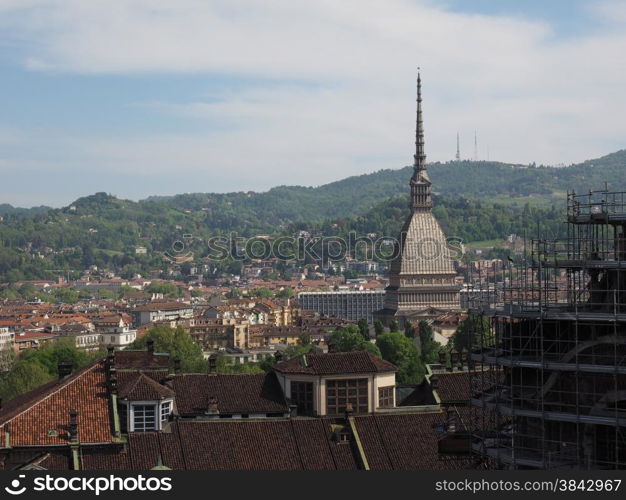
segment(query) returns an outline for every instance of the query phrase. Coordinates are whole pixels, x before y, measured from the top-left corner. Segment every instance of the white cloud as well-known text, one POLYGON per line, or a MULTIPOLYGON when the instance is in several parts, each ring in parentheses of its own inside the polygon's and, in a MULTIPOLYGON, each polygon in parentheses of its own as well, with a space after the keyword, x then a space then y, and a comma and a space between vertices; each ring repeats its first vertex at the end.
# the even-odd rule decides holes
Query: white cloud
POLYGON ((304 85, 282 83, 222 92, 203 101, 196 96, 171 102, 142 103, 164 112, 198 119, 198 133, 136 138, 114 137, 59 138, 79 158, 92 158, 94 167, 164 174, 175 169, 185 175, 228 176, 247 188, 282 183, 316 184, 379 168, 397 167, 411 161, 414 120, 414 80, 416 65, 423 66, 427 151, 431 159, 448 160, 454 155, 456 130, 460 130, 464 156, 472 156, 474 130, 478 130, 480 156, 506 161, 555 163, 579 161, 623 146, 626 125, 619 111, 626 108, 626 33, 623 1, 598 4, 593 13, 612 27, 584 37, 560 39, 547 22, 510 17, 452 13, 437 5, 406 0, 353 0, 308 2, 289 0, 254 1, 250 0, 115 0, 0 0, 0 30, 26 43, 24 64, 33 70, 91 74, 182 73, 200 72, 309 83, 304 85), (208 122, 229 125, 214 130, 208 122))

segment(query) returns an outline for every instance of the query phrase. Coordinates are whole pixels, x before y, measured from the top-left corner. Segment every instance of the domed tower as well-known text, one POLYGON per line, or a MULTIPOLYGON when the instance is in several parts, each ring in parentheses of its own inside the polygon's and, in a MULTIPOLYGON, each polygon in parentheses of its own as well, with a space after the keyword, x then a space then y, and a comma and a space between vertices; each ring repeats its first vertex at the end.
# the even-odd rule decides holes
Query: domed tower
POLYGON ((418 72, 417 90, 416 152, 414 156, 414 170, 410 182, 410 213, 396 242, 395 257, 391 264, 389 285, 386 289, 384 308, 374 316, 387 324, 394 319, 402 326, 407 320, 413 322, 435 316, 446 311, 460 309, 459 286, 455 284, 456 274, 451 253, 444 233, 432 212, 432 183, 427 173, 422 113, 421 80, 418 72))

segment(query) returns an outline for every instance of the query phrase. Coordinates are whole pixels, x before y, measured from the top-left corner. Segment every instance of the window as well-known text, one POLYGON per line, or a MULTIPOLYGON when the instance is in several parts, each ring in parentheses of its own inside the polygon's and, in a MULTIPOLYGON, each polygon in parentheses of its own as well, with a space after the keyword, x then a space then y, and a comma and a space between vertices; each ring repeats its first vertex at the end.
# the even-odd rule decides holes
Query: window
POLYGON ((367 413, 369 400, 368 395, 368 379, 346 379, 342 380, 328 380, 326 384, 327 388, 327 414, 342 414, 345 412, 347 403, 351 403, 354 413, 367 413))
POLYGON ((156 430, 155 405, 133 405, 133 430, 136 432, 141 432, 145 431, 156 430))
POLYGON ((172 402, 170 401, 166 401, 161 404, 161 421, 167 421, 171 412, 171 408, 172 402))
POLYGON ((378 406, 381 408, 393 408, 393 386, 388 387, 383 387, 379 388, 379 401, 378 406))
POLYGON ((120 426, 121 432, 127 432, 128 420, 128 407, 127 403, 118 402, 118 411, 120 422, 120 426))
POLYGON ((293 404, 297 405, 297 410, 299 414, 308 415, 313 413, 313 382, 303 382, 291 381, 291 399, 293 404))

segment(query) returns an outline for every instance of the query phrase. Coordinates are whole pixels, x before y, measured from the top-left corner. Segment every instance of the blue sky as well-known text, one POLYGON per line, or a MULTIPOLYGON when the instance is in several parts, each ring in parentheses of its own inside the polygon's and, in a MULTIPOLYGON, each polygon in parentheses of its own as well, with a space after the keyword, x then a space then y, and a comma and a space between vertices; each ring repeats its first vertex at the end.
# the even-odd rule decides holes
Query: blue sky
POLYGON ((279 184, 317 185, 383 168, 399 168, 411 161, 413 143, 415 67, 422 66, 427 157, 445 162, 454 156, 457 130, 461 136, 462 157, 472 158, 474 130, 478 134, 479 158, 524 163, 566 164, 600 156, 625 147, 626 125, 619 111, 626 108, 626 2, 445 0, 334 1, 162 0, 0 0, 0 202, 23 206, 46 204, 61 207, 82 196, 103 190, 130 199, 185 192, 264 190, 279 184))

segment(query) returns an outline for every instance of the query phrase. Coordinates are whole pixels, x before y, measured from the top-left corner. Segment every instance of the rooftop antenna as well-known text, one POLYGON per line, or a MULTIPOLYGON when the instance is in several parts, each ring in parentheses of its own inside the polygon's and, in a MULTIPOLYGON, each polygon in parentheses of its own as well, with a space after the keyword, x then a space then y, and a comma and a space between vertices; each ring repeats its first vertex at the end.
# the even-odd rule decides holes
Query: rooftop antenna
POLYGON ((461 158, 460 157, 460 147, 459 138, 459 134, 457 131, 457 135, 456 154, 456 161, 459 162, 460 162, 461 158))

